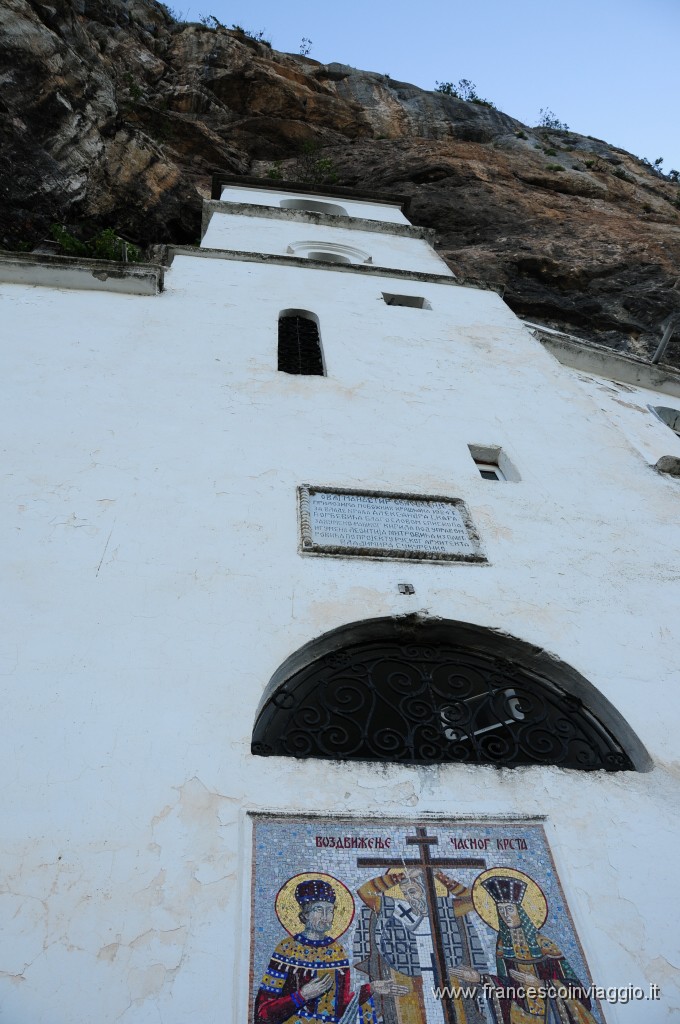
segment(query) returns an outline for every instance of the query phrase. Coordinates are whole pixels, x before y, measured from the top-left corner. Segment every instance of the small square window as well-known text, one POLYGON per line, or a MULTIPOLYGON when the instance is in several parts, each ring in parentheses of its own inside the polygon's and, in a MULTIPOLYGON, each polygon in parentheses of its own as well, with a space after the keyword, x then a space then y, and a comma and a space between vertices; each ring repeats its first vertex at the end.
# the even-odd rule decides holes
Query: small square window
POLYGON ((497 445, 481 444, 469 444, 468 448, 471 456, 482 478, 491 481, 511 481, 516 482, 520 480, 520 476, 513 464, 501 447, 497 445))
POLYGON ((396 294, 386 293, 382 293, 382 297, 387 305, 426 309, 431 309, 431 305, 425 298, 417 296, 396 294))
POLYGON ((505 477, 497 464, 486 462, 482 462, 475 460, 475 462, 482 478, 488 480, 497 480, 495 481, 505 480, 505 477))

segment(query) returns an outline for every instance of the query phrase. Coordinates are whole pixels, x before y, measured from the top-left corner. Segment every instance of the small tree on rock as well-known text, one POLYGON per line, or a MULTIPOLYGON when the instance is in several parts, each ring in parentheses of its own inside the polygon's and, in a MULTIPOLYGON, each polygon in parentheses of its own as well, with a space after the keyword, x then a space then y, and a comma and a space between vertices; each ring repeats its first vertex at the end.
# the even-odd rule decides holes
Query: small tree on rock
POLYGON ((548 108, 541 108, 539 114, 539 119, 536 127, 545 128, 554 130, 569 131, 569 126, 564 122, 560 121, 553 111, 548 108))

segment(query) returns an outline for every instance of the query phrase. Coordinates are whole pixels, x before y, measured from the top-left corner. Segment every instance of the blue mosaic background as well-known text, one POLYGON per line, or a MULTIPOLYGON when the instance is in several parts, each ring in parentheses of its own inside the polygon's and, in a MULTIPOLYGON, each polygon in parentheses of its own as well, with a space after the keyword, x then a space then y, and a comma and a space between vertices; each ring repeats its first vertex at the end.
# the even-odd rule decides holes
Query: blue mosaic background
MULTIPOLYGON (((540 931, 559 946, 582 983, 588 985, 592 980, 583 958, 542 826, 524 823, 429 822, 333 820, 253 816, 254 834, 252 945, 252 997, 253 1001, 272 952, 285 933, 275 913, 275 899, 280 888, 292 876, 303 872, 318 871, 330 874, 344 883, 355 897, 356 915, 350 927, 339 939, 353 963, 352 953, 357 920, 362 904, 356 893, 359 886, 387 869, 357 866, 357 858, 382 857, 389 861, 419 857, 419 848, 404 841, 407 835, 415 836, 416 825, 424 825, 429 835, 438 837, 438 845, 429 847, 432 857, 485 859, 487 868, 510 867, 524 872, 537 882, 547 899, 548 916, 540 931), (390 839, 389 849, 317 847, 317 837, 329 839, 390 839), (451 840, 489 840, 488 849, 456 849, 451 840), (497 841, 510 840, 524 840, 527 849, 497 849, 497 841)), ((495 974, 495 950, 497 933, 474 914, 474 918, 490 971, 495 974)), ((470 887, 483 868, 449 868, 443 870, 452 878, 470 887)), ((604 1024, 604 1019, 595 1002, 591 1011, 599 1024, 604 1024)), ((363 983, 365 976, 357 975, 357 982, 363 983)))

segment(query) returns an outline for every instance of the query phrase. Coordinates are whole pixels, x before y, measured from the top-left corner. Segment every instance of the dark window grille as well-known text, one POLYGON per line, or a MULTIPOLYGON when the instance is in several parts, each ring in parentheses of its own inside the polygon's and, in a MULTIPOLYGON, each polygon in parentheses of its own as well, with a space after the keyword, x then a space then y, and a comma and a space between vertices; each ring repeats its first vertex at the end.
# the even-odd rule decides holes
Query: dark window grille
POLYGON ((552 765, 581 770, 635 770, 631 760, 615 738, 578 697, 568 693, 549 680, 495 654, 443 644, 428 646, 421 643, 368 641, 328 655, 295 674, 276 690, 260 712, 253 734, 252 752, 261 755, 424 764, 462 762, 501 766, 552 765))
POLYGON ((318 325, 314 320, 298 315, 280 316, 278 323, 278 370, 289 374, 308 375, 324 375, 318 325))

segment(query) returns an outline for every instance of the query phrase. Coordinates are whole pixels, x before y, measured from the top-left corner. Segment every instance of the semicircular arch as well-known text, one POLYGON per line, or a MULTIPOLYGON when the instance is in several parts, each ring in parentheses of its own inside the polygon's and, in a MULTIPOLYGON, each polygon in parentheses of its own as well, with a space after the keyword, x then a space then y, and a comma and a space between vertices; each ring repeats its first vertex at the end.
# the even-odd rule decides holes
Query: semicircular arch
POLYGON ((459 621, 408 616, 366 620, 331 630, 296 651, 275 672, 262 697, 253 733, 252 752, 260 755, 423 764, 464 762, 509 767, 524 765, 550 765, 583 770, 650 770, 652 759, 627 721, 597 688, 571 666, 542 649, 502 632, 459 621))

